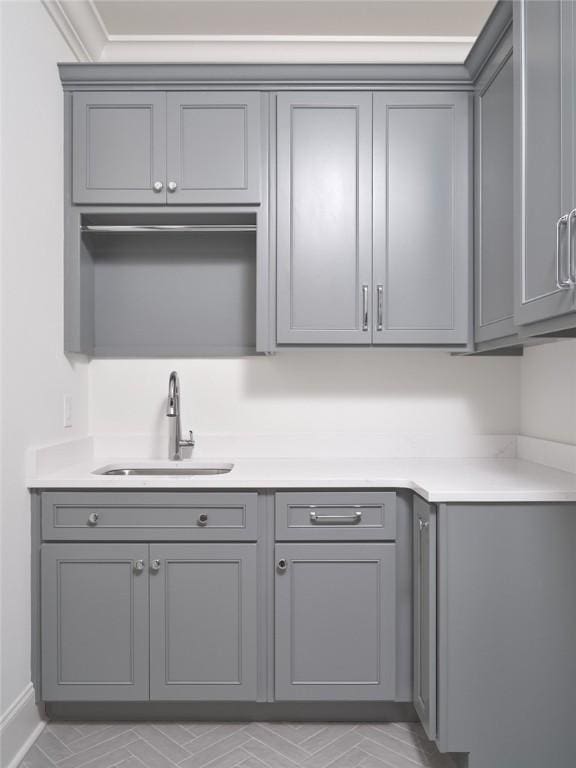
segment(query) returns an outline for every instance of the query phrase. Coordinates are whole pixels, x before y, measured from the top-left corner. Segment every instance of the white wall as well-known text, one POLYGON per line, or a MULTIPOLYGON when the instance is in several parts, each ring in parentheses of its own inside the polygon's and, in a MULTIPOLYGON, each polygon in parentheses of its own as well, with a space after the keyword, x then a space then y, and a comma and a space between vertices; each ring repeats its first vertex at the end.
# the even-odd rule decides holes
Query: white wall
POLYGON ((273 357, 229 360, 94 361, 91 365, 92 429, 95 434, 167 432, 168 424, 164 414, 168 377, 172 366, 179 371, 182 387, 183 425, 205 433, 291 433, 330 432, 498 434, 517 433, 520 421, 519 397, 520 365, 518 358, 472 358, 452 357, 446 353, 402 350, 308 350, 304 351, 284 351, 273 357))
MULTIPOLYGON (((0 713, 4 714, 30 682, 29 604, 30 586, 29 572, 30 506, 25 484, 25 460, 28 447, 59 441, 88 432, 88 370, 83 362, 69 362, 62 353, 62 256, 63 252, 62 195, 62 93, 55 62, 70 59, 70 52, 39 0, 0 3, 1 35, 1 138, 2 231, 1 236, 1 367, 2 371, 1 416, 2 481, 1 490, 1 612, 3 640, 0 671, 1 689, 0 713), (74 395, 74 429, 64 429, 62 418, 64 393, 74 395)), ((8 766, 8 755, 0 764, 8 766)))
POLYGON ((526 435, 576 445, 576 339, 558 341, 526 349, 522 362, 521 432, 526 435))

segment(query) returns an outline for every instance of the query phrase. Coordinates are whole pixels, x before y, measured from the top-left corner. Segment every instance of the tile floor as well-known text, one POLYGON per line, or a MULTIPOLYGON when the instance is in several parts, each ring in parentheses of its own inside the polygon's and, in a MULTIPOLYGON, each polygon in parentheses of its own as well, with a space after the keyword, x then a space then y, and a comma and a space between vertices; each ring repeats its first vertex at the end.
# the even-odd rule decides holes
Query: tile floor
POLYGON ((376 724, 336 723, 200 723, 196 722, 108 723, 53 722, 48 725, 24 758, 20 768, 236 768, 398 768, 453 768, 450 759, 439 754, 432 743, 427 740, 421 726, 411 723, 376 724))

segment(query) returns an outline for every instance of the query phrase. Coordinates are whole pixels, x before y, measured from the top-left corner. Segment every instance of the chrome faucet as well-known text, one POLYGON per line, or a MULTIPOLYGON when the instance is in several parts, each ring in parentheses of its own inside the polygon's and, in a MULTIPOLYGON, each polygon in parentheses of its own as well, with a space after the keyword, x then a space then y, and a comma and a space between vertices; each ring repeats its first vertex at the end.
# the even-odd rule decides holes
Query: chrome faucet
POLYGON ((180 400, 180 387, 178 375, 176 371, 172 371, 169 378, 169 386, 166 416, 175 419, 174 425, 171 431, 170 442, 170 459, 177 461, 182 460, 182 447, 194 447, 195 443, 193 433, 190 429, 188 440, 182 440, 181 435, 180 400))

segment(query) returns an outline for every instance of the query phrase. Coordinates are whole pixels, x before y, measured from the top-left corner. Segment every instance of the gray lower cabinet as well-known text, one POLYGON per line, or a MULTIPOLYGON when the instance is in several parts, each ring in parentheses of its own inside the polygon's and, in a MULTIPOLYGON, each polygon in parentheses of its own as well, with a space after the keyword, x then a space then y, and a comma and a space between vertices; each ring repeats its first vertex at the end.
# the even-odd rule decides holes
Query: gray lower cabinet
POLYGON ((514 315, 514 213, 513 209, 514 193, 514 118, 512 33, 510 29, 484 68, 476 85, 476 176, 475 180, 476 196, 475 204, 476 212, 475 229, 476 291, 475 342, 483 343, 515 334, 514 315))
POLYGON ((276 544, 275 695, 276 700, 393 700, 395 696, 395 594, 395 547, 394 543, 340 544, 320 543, 276 544))
POLYGON ((357 92, 306 92, 278 94, 277 102, 277 343, 285 344, 369 344, 371 340, 370 326, 371 306, 371 168, 372 94, 357 92))
POLYGON ((255 700, 257 696, 257 659, 258 647, 256 635, 257 617, 256 544, 202 544, 150 544, 150 698, 154 700, 184 699, 189 700, 255 700))
POLYGON ((414 544, 415 624, 414 705, 428 733, 442 752, 468 753, 468 768, 541 768, 545 766, 568 768, 574 764, 574 704, 576 613, 573 588, 576 578, 576 505, 571 503, 456 503, 432 505, 414 497, 414 544))
POLYGON ((149 637, 148 568, 148 546, 144 544, 43 544, 41 554, 42 699, 49 701, 148 700, 149 637))
POLYGON ((576 134, 574 130, 576 77, 574 59, 576 52, 576 28, 574 3, 557 0, 520 0, 514 3, 514 47, 519 52, 515 69, 515 94, 517 121, 520 135, 516 137, 516 174, 517 190, 515 260, 516 264, 515 281, 517 290, 515 302, 516 323, 522 325, 567 314, 576 310, 576 292, 571 284, 576 278, 576 261, 573 256, 576 236, 575 154, 576 134))
POLYGON ((72 199, 75 204, 166 204, 166 95, 162 92, 147 91, 131 92, 76 92, 73 97, 73 126, 72 159, 73 182, 72 199))
POLYGON ((233 203, 256 204, 260 202, 261 110, 259 93, 184 92, 167 94, 167 175, 168 203, 192 204, 233 203))
POLYGON ((431 506, 419 497, 414 496, 413 528, 414 536, 413 557, 414 571, 413 575, 414 647, 413 675, 414 695, 414 706, 427 734, 430 739, 435 739, 436 735, 437 658, 436 651, 436 518, 431 506))
POLYGON ((470 221, 471 191, 470 96, 462 93, 389 93, 374 93, 374 194, 373 341, 377 344, 464 344, 468 342, 470 321, 470 221))

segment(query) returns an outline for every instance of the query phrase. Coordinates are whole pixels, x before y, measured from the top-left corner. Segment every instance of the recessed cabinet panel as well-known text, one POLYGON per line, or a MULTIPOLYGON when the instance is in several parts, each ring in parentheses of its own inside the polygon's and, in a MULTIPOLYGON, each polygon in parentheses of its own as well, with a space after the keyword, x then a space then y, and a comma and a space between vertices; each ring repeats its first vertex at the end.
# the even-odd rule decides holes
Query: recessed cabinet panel
POLYGON ((507 37, 507 52, 488 71, 477 96, 477 194, 476 247, 477 270, 476 277, 477 314, 476 319, 476 341, 484 341, 514 334, 514 295, 513 270, 514 236, 514 214, 513 210, 514 192, 513 157, 514 143, 513 82, 513 63, 510 37, 507 37))
POLYGON ((375 284, 374 343, 407 343, 462 344, 468 339, 469 275, 470 245, 469 241, 470 197, 469 97, 465 94, 401 93, 382 93, 374 95, 374 280, 375 284))
POLYGON ((190 93, 168 93, 168 203, 260 203, 260 119, 260 95, 252 93, 190 93))
POLYGON ((279 700, 393 700, 395 696, 395 544, 326 544, 277 544, 276 549, 276 680, 275 697, 279 700))
POLYGON ((42 633, 43 663, 42 698, 47 701, 126 700, 144 700, 148 698, 148 577, 147 564, 148 546, 140 544, 76 544, 47 544, 42 547, 42 633))
POLYGON ((73 202, 86 204, 101 203, 166 204, 165 94, 158 92, 109 92, 103 93, 75 93, 73 97, 73 202))
POLYGON ((414 706, 427 734, 430 739, 436 739, 437 724, 436 720, 437 698, 437 650, 436 563, 436 514, 429 505, 416 495, 414 501, 414 574, 413 578, 414 590, 414 665, 413 670, 414 692, 414 706))
POLYGON ((571 165, 571 153, 566 150, 575 143, 571 130, 574 82, 566 88, 567 61, 575 47, 573 31, 566 28, 570 3, 524 0, 514 4, 515 49, 523 53, 516 69, 515 94, 520 134, 516 141, 519 191, 518 198, 516 256, 516 322, 521 325, 564 314, 573 310, 575 298, 574 289, 558 287, 557 280, 566 281, 568 277, 568 259, 567 226, 560 224, 557 232, 557 221, 571 210, 574 202, 568 195, 574 171, 571 165), (560 241, 557 251, 557 234, 560 241))
POLYGON ((169 545, 152 544, 150 548, 151 569, 150 586, 151 618, 150 681, 151 699, 228 700, 256 700, 257 618, 256 545, 229 544, 169 545))
POLYGON ((277 178, 278 343, 367 344, 371 341, 369 329, 371 265, 370 209, 371 205, 371 94, 353 93, 287 93, 277 96, 277 178))

